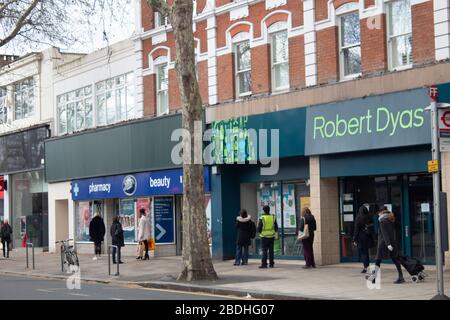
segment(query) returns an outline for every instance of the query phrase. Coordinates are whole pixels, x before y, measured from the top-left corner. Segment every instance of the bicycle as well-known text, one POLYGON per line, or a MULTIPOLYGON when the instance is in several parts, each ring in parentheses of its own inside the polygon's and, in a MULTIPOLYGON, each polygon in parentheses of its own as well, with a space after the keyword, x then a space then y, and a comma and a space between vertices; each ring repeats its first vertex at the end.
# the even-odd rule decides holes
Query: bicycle
POLYGON ((73 241, 73 239, 66 239, 68 240, 64 240, 56 241, 56 243, 61 243, 61 250, 62 258, 61 256, 62 262, 62 267, 64 270, 64 267, 66 264, 69 269, 71 265, 80 267, 79 266, 79 260, 75 249, 74 246, 69 244, 70 241, 73 241))

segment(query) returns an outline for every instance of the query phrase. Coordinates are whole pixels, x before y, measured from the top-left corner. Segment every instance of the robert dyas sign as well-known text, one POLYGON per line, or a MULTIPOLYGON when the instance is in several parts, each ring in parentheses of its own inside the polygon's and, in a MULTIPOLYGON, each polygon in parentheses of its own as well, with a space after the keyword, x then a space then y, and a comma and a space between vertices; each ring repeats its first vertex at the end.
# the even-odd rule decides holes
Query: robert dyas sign
POLYGON ((427 144, 431 143, 430 124, 430 117, 425 108, 430 104, 426 89, 417 89, 408 91, 364 98, 307 108, 305 155, 312 155, 356 151, 427 144))

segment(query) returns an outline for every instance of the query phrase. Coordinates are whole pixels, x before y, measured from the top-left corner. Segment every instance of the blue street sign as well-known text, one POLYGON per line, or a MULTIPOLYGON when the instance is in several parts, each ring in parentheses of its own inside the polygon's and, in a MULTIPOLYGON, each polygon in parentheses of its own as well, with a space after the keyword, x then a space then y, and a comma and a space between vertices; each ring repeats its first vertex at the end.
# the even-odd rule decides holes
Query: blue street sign
MULTIPOLYGON (((183 193, 183 183, 182 181, 183 173, 182 169, 167 170, 133 174, 73 180, 71 191, 73 201, 115 198, 124 198, 179 194, 183 193)), ((205 192, 210 192, 210 183, 209 168, 204 166, 204 172, 205 192)))
POLYGON ((156 244, 175 244, 174 232, 175 228, 174 204, 173 197, 157 197, 154 201, 154 219, 155 227, 154 232, 155 236, 156 244))

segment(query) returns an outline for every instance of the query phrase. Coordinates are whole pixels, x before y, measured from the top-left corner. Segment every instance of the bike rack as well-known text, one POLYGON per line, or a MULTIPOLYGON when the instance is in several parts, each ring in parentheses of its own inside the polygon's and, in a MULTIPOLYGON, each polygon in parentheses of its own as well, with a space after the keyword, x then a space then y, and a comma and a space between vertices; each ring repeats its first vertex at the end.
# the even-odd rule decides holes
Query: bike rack
MULTIPOLYGON (((109 245, 108 248, 108 275, 111 275, 111 248, 113 248, 115 247, 118 252, 119 248, 119 247, 115 245, 109 245)), ((115 275, 113 276, 118 276, 120 275, 119 270, 119 261, 116 261, 117 267, 117 271, 115 275)))
POLYGON ((26 243, 26 268, 29 268, 29 259, 28 248, 31 247, 32 249, 32 265, 34 270, 35 268, 35 252, 33 243, 26 243))

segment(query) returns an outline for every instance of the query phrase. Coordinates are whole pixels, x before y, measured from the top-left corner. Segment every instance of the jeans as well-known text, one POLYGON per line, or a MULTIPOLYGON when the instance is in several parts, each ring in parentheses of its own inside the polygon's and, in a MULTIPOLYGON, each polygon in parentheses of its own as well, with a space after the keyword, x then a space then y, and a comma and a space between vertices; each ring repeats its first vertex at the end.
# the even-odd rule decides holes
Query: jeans
POLYGON ((94 242, 94 247, 95 255, 101 255, 101 242, 94 242))
POLYGON ((262 250, 263 251, 262 258, 262 266, 267 266, 267 262, 268 254, 269 252, 269 262, 270 266, 274 266, 274 238, 261 238, 262 250))
POLYGON ((358 248, 361 261, 363 263, 364 267, 364 268, 368 268, 370 263, 369 253, 369 249, 367 248, 358 248))
POLYGON ((121 247, 119 246, 118 248, 114 247, 113 246, 112 253, 112 257, 113 263, 120 262, 121 260, 121 247), (117 254, 117 261, 116 258, 116 252, 117 254))
POLYGON ((236 248, 236 254, 235 261, 235 265, 240 265, 242 260, 242 264, 248 264, 248 257, 249 251, 248 246, 243 246, 237 245, 236 248))
POLYGON ((11 240, 2 240, 3 250, 3 257, 8 257, 9 259, 9 252, 11 240))
POLYGON ((305 265, 309 267, 313 267, 317 266, 315 264, 313 249, 313 245, 314 237, 312 237, 302 240, 303 247, 304 253, 305 265))

